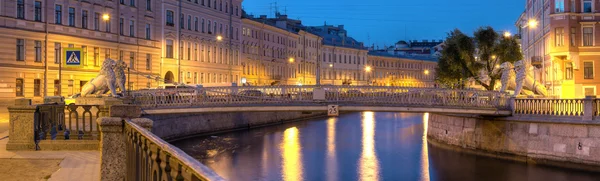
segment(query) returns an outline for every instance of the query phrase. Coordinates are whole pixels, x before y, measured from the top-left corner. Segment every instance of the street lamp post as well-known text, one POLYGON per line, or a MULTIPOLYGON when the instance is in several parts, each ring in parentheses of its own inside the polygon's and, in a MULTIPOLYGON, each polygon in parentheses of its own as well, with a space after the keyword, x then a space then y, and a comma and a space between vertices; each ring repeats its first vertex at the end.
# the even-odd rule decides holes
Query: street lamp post
POLYGON ((369 66, 366 66, 365 69, 366 74, 367 72, 368 78, 368 83, 366 84, 370 84, 371 82, 371 77, 370 73, 372 70, 373 69, 369 66))

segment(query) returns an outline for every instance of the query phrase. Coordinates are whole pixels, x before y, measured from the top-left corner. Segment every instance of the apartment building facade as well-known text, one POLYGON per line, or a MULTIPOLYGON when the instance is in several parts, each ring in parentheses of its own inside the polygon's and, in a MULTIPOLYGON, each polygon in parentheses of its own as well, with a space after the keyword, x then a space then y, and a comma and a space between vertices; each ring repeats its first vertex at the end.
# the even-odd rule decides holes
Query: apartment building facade
POLYGON ((367 80, 371 85, 380 86, 391 86, 414 87, 435 87, 435 68, 437 65, 436 59, 427 59, 420 57, 421 59, 400 56, 390 55, 386 53, 378 52, 370 52, 368 57, 367 66, 371 67, 371 71, 367 75, 367 80))
POLYGON ((131 90, 155 87, 167 83, 200 84, 204 86, 231 86, 233 82, 239 85, 308 85, 319 84, 381 85, 368 80, 366 68, 372 65, 374 73, 385 68, 369 63, 368 50, 359 42, 347 36, 343 26, 323 26, 311 27, 302 25, 300 20, 289 19, 284 14, 274 18, 242 18, 241 0, 90 0, 83 1, 71 0, 15 0, 11 1, 0 1, 0 41, 4 42, 0 51, 0 99, 31 98, 36 102, 41 102, 44 96, 71 96, 81 91, 82 86, 96 76, 106 58, 125 61, 129 69, 126 73, 128 77, 127 88, 131 90), (82 67, 62 67, 66 59, 63 51, 67 48, 81 48, 82 67))
POLYGON ((160 45, 159 20, 157 13, 160 5, 156 0, 116 0, 112 1, 100 0, 77 1, 73 0, 15 0, 13 1, 0 1, 0 41, 4 42, 0 51, 0 67, 4 70, 0 72, 0 99, 26 97, 31 98, 38 103, 45 96, 68 96, 80 92, 82 86, 97 75, 105 58, 120 59, 126 62, 130 68, 128 85, 129 89, 156 86, 157 80, 145 78, 159 76, 160 45), (82 48, 82 66, 77 68, 60 66, 65 58, 62 51, 66 48, 82 48))
POLYGON ((525 59, 541 68, 536 73, 536 79, 545 84, 552 96, 563 98, 580 98, 591 95, 597 96, 600 82, 600 75, 596 74, 600 67, 600 42, 598 29, 600 20, 600 2, 592 0, 556 0, 544 1, 527 0, 525 11, 516 24, 519 29, 523 51, 525 59))
POLYGON ((234 83, 239 84, 241 79, 242 68, 240 59, 242 20, 241 0, 161 0, 161 38, 164 40, 161 45, 161 56, 160 71, 165 83, 201 84, 205 86, 230 86, 234 83))

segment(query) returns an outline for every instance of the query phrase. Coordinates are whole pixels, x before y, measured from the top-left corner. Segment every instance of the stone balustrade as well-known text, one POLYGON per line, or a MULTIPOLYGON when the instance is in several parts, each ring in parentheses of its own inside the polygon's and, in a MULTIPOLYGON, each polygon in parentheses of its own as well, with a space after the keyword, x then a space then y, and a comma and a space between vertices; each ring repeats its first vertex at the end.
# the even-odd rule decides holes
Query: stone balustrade
POLYGON ((100 126, 101 136, 101 180, 164 180, 168 181, 173 180, 191 181, 200 180, 224 180, 211 170, 178 148, 171 145, 151 132, 153 121, 146 118, 134 118, 140 115, 141 108, 134 106, 112 106, 110 115, 118 117, 107 117, 99 118, 97 121, 100 126))
POLYGON ((544 99, 522 98, 514 99, 513 97, 512 104, 513 116, 548 116, 559 117, 572 118, 591 121, 592 120, 599 116, 600 110, 599 106, 600 102, 600 99, 598 99, 594 96, 589 96, 584 99, 544 99))
POLYGON ((307 106, 328 104, 393 107, 401 106, 424 107, 443 107, 473 109, 488 109, 509 110, 509 96, 503 93, 491 91, 420 88, 396 87, 350 86, 271 86, 267 87, 216 87, 212 88, 184 89, 149 90, 134 92, 134 104, 140 105, 145 109, 152 109, 186 107, 216 107, 239 106, 270 106, 289 105, 307 106), (324 95, 320 96, 316 92, 320 92, 324 95))

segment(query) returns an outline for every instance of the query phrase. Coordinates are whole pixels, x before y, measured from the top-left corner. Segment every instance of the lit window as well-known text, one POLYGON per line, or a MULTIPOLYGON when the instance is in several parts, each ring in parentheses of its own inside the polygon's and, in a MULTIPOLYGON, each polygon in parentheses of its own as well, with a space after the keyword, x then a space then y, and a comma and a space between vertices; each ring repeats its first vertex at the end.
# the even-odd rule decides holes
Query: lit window
POLYGON ((560 13, 564 12, 564 0, 555 0, 555 13, 560 13))
POLYGON ((573 66, 571 62, 567 62, 569 63, 565 63, 565 79, 568 80, 573 80, 573 66))
POLYGON ((593 27, 583 27, 583 46, 593 46, 593 27))
POLYGON ((593 62, 584 62, 584 79, 593 79, 594 77, 594 71, 593 62))
POLYGON ((583 12, 586 13, 592 13, 592 0, 583 0, 583 12))
POLYGON ((559 28, 555 28, 555 44, 558 48, 559 47, 564 45, 564 28, 560 27, 559 28))

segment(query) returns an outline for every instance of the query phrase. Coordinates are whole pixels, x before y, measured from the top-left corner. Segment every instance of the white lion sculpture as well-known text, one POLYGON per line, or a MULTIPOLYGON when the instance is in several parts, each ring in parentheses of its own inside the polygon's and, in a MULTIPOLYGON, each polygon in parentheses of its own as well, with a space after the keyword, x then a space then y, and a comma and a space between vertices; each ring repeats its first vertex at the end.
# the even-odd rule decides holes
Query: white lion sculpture
POLYGON ((509 62, 504 62, 506 63, 501 64, 500 68, 502 72, 501 79, 501 85, 500 92, 505 92, 510 88, 515 89, 516 87, 516 76, 514 70, 513 71, 514 66, 509 62))
POLYGON ((547 96, 548 94, 545 86, 540 82, 536 82, 533 76, 533 71, 530 71, 531 67, 531 65, 522 60, 515 62, 516 80, 515 96, 519 95, 523 89, 534 91, 534 93, 536 93, 543 96, 547 96))
POLYGON ((126 89, 125 85, 126 81, 125 69, 127 68, 127 64, 123 61, 122 60, 118 60, 115 65, 114 70, 113 68, 116 78, 116 88, 117 86, 120 90, 121 95, 125 95, 126 89))
POLYGON ((116 82, 116 78, 114 69, 117 64, 115 60, 110 59, 106 59, 102 64, 101 69, 99 73, 96 77, 92 79, 82 87, 82 91, 80 95, 84 97, 87 95, 99 95, 104 94, 110 90, 111 95, 115 97, 120 96, 116 92, 115 84, 116 82))

